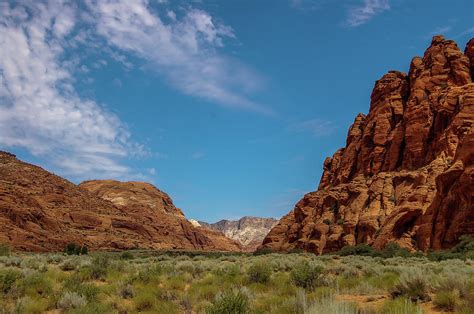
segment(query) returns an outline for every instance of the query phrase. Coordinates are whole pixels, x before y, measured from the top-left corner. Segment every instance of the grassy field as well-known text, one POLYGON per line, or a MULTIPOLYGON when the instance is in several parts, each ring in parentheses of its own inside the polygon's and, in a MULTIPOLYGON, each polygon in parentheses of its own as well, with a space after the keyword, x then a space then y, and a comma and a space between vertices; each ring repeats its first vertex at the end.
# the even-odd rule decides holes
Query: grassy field
POLYGON ((302 253, 280 254, 244 255, 148 252, 139 251, 115 252, 93 252, 85 255, 9 253, 5 248, 0 259, 0 313, 133 313, 137 312, 160 313, 420 313, 442 312, 474 313, 474 261, 470 259, 454 259, 435 261, 426 257, 400 256, 394 257, 350 256, 330 255, 320 256, 302 253))

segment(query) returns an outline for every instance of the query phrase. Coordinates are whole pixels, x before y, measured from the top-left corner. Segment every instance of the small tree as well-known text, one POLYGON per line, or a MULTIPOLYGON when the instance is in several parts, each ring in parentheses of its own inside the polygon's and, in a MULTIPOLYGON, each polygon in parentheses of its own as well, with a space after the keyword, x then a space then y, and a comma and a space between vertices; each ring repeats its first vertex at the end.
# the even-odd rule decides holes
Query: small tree
POLYGON ((70 243, 65 247, 64 252, 68 255, 87 255, 88 253, 88 248, 85 246, 81 246, 74 243, 70 243))

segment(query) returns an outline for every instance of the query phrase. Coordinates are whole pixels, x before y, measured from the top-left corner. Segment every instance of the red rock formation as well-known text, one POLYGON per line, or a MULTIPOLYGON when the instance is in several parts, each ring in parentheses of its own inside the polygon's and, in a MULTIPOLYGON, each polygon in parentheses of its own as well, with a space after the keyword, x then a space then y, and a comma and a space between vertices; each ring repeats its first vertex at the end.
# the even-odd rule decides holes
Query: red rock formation
POLYGON ((474 145, 474 86, 472 79, 474 60, 474 39, 469 42, 463 55, 454 41, 446 40, 441 36, 436 36, 422 58, 416 56, 412 61, 408 75, 392 70, 376 82, 371 97, 370 109, 367 116, 359 114, 349 130, 345 148, 339 150, 324 162, 324 169, 318 190, 307 194, 295 207, 269 234, 262 243, 264 247, 280 250, 299 248, 318 253, 337 250, 346 245, 368 243, 377 248, 382 248, 389 242, 396 242, 407 248, 425 250, 446 248, 454 245, 461 234, 474 234, 474 145))
POLYGON ((22 162, 11 154, 0 151, 0 243, 6 243, 19 250, 36 251, 61 251, 69 241, 88 246, 91 250, 106 249, 130 249, 135 248, 158 249, 213 250, 223 250, 237 251, 241 248, 236 242, 227 238, 222 234, 196 228, 184 218, 183 213, 174 206, 170 197, 150 184, 138 182, 98 181, 88 181, 78 186, 39 167, 22 162))

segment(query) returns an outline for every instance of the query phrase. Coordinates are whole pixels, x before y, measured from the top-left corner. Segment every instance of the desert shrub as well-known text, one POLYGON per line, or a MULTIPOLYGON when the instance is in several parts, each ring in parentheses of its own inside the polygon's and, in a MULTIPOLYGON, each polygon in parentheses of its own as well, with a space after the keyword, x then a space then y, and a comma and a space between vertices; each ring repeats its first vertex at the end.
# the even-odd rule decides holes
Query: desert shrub
POLYGON ((192 274, 194 274, 196 270, 195 264, 191 261, 184 261, 177 263, 176 268, 178 271, 185 272, 192 274))
POLYGON ((474 250, 474 236, 464 235, 459 238, 459 240, 460 240, 458 244, 451 249, 451 252, 456 253, 464 253, 473 252, 474 250))
POLYGON ((86 246, 81 246, 74 243, 71 243, 67 244, 64 250, 64 254, 65 253, 68 255, 84 255, 88 254, 88 250, 86 246))
POLYGON ((405 297, 413 301, 425 301, 430 299, 429 295, 430 289, 430 284, 428 280, 427 275, 418 269, 410 269, 402 273, 398 281, 395 285, 390 292, 393 298, 401 297, 405 297))
POLYGON ((11 266, 18 267, 20 266, 22 261, 21 258, 14 256, 10 256, 8 257, 7 257, 3 260, 3 264, 7 267, 11 266))
POLYGON ((385 258, 389 258, 398 256, 405 257, 409 257, 411 254, 407 249, 403 248, 401 248, 399 244, 393 242, 389 242, 381 252, 381 256, 385 258))
POLYGON ((451 291, 441 291, 436 293, 434 297, 433 304, 438 308, 444 310, 450 311, 454 311, 457 306, 461 303, 459 291, 455 290, 451 291))
POLYGON ((337 224, 341 226, 345 225, 344 224, 344 219, 338 219, 337 224))
POLYGON ((428 258, 433 261, 439 261, 451 259, 459 259, 463 260, 470 259, 474 259, 474 237, 466 235, 464 235, 459 238, 459 243, 450 250, 444 251, 432 251, 427 254, 428 258))
POLYGON ((137 311, 148 311, 152 310, 155 306, 157 299, 157 297, 149 290, 147 290, 137 294, 134 300, 135 307, 137 311))
POLYGON ((362 271, 358 268, 354 266, 350 265, 347 265, 344 269, 341 275, 342 275, 342 277, 347 279, 352 278, 358 278, 362 276, 362 271))
POLYGON ((46 259, 47 263, 54 264, 58 264, 62 262, 64 258, 64 255, 60 254, 48 254, 47 258, 46 259))
POLYGON ((0 256, 10 256, 10 247, 8 245, 4 244, 0 244, 0 256))
POLYGON ((46 311, 48 307, 48 303, 46 299, 34 298, 28 297, 30 296, 26 296, 16 300, 15 306, 14 313, 42 313, 46 311))
POLYGON ((335 254, 342 256, 356 255, 369 256, 374 256, 375 250, 370 246, 366 244, 359 244, 355 246, 346 246, 344 247, 338 252, 335 254))
POLYGON ((271 276, 271 269, 268 265, 263 262, 257 262, 253 264, 252 264, 248 270, 247 273, 250 282, 259 283, 264 283, 268 282, 271 276))
POLYGON ((442 292, 453 291, 458 291, 462 295, 466 295, 468 292, 468 278, 473 274, 465 274, 461 273, 459 269, 457 270, 452 270, 442 273, 437 288, 436 286, 436 291, 442 292))
POLYGON ((1 271, 0 274, 0 291, 4 294, 8 293, 12 288, 17 280, 21 277, 21 273, 19 271, 8 269, 1 271))
POLYGON ((289 254, 299 254, 304 253, 304 250, 300 248, 292 248, 294 249, 290 249, 290 250, 286 252, 289 254))
POLYGON ((141 269, 134 275, 131 277, 131 281, 137 281, 145 283, 148 283, 157 278, 163 273, 163 269, 162 265, 158 264, 152 266, 141 269))
POLYGON ((259 248, 255 251, 253 253, 254 256, 265 255, 274 253, 275 252, 272 249, 268 248, 263 247, 265 248, 259 248))
POLYGON ((134 258, 134 256, 131 252, 127 251, 125 251, 121 253, 120 258, 124 260, 129 260, 134 258))
POLYGON ((217 296, 215 301, 211 306, 207 308, 206 313, 209 314, 220 314, 224 313, 241 314, 250 313, 250 304, 249 299, 246 293, 239 289, 234 289, 232 290, 228 290, 221 294, 217 296))
POLYGON ((90 302, 97 300, 97 297, 100 291, 98 287, 92 284, 88 283, 83 283, 78 275, 74 274, 64 281, 63 287, 66 292, 74 292, 79 295, 83 296, 90 302))
POLYGON ((25 294, 29 296, 42 295, 49 295, 52 291, 52 282, 42 273, 34 272, 17 281, 16 286, 19 292, 25 294))
POLYGON ((90 268, 91 274, 92 279, 101 279, 105 278, 108 272, 108 268, 110 264, 109 259, 104 255, 99 255, 93 258, 90 268))
POLYGON ((290 273, 290 278, 291 282, 297 286, 305 289, 310 290, 314 289, 318 284, 318 282, 321 278, 324 270, 322 266, 306 261, 302 261, 296 265, 290 273))
POLYGON ((76 269, 77 267, 77 261, 71 259, 67 259, 59 265, 59 268, 64 271, 71 271, 76 269))
POLYGON ((227 280, 231 280, 237 277, 240 273, 240 268, 238 264, 227 262, 223 262, 217 267, 213 269, 213 273, 218 276, 221 277, 225 278, 227 280))
POLYGON ((127 283, 123 284, 119 287, 119 294, 122 298, 127 299, 133 298, 135 295, 135 291, 132 285, 127 283))
POLYGON ((85 297, 74 292, 65 292, 58 301, 57 306, 59 309, 68 310, 75 308, 79 308, 84 306, 88 303, 85 297))

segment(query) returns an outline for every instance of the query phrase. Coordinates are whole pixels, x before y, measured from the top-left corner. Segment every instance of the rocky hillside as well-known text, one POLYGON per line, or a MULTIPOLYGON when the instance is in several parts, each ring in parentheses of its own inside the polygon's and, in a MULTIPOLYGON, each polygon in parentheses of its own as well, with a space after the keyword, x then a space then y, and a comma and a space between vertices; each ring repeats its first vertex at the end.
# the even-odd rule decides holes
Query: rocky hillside
POLYGON ((436 35, 423 57, 413 57, 408 74, 391 70, 376 82, 371 97, 369 113, 358 115, 349 130, 345 147, 339 150, 324 162, 324 171, 317 191, 306 194, 266 237, 262 246, 278 250, 299 248, 318 253, 337 250, 346 245, 368 243, 377 248, 382 248, 389 242, 396 242, 403 246, 415 250, 443 249, 453 246, 461 235, 474 233, 474 39, 470 40, 463 54, 454 41, 436 35))
POLYGON ((63 249, 67 243, 72 242, 87 246, 91 249, 124 249, 139 248, 162 249, 211 250, 240 250, 240 245, 217 232, 210 232, 196 228, 184 218, 183 213, 173 205, 171 198, 150 184, 139 182, 97 181, 89 181, 78 186, 41 168, 18 160, 14 155, 4 152, 0 153, 0 242, 10 244, 14 249, 33 251, 58 251, 63 249))
POLYGON ((247 216, 235 221, 227 220, 222 220, 212 224, 200 221, 190 220, 194 225, 221 232, 226 236, 239 242, 246 251, 254 251, 259 246, 260 246, 263 240, 270 230, 277 224, 278 220, 271 218, 263 218, 247 216))

